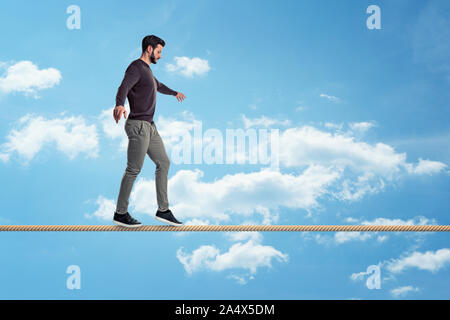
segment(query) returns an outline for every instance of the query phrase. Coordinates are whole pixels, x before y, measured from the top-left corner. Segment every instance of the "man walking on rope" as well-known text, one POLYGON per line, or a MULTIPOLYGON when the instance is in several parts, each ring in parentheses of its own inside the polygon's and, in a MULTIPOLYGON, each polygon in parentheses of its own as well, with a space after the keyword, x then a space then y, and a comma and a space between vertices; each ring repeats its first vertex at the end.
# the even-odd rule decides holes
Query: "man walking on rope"
POLYGON ((126 120, 124 128, 128 137, 127 166, 121 182, 116 208, 113 220, 115 224, 126 227, 138 227, 143 225, 128 213, 129 197, 134 183, 141 170, 146 154, 150 157, 156 165, 155 179, 158 208, 155 219, 176 226, 181 226, 182 222, 176 219, 168 207, 167 184, 170 162, 165 150, 164 144, 153 121, 155 110, 157 92, 175 96, 179 102, 184 101, 184 95, 169 88, 155 78, 150 67, 151 62, 155 64, 161 57, 161 52, 166 43, 158 37, 152 35, 144 37, 142 41, 142 54, 140 58, 133 61, 126 70, 125 75, 116 95, 116 104, 113 115, 117 124, 123 113, 126 120), (127 119, 126 110, 123 105, 127 96, 130 107, 130 113, 127 119))

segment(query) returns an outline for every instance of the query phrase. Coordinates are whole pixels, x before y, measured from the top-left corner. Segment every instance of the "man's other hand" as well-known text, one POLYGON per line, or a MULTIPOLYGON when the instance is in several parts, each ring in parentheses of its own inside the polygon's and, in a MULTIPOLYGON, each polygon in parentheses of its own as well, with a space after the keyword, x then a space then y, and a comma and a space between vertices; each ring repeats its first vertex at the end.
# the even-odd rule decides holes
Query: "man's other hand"
POLYGON ((127 112, 124 106, 116 106, 113 111, 113 116, 117 124, 120 119, 123 112, 124 115, 125 120, 127 116, 126 117, 127 112))
POLYGON ((182 101, 185 99, 184 93, 183 95, 181 92, 178 92, 176 96, 177 100, 181 102, 182 101))

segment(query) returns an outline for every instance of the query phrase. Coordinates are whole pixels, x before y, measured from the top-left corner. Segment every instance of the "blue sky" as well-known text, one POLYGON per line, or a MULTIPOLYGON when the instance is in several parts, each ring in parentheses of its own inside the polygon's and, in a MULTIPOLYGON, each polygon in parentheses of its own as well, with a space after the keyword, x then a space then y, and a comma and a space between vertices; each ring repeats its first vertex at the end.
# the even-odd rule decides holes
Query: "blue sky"
MULTIPOLYGON (((169 204, 176 217, 188 224, 448 224, 450 143, 449 112, 450 59, 450 5, 443 1, 395 1, 142 1, 138 2, 106 1, 48 2, 11 1, 0 4, 0 26, 3 35, 0 50, 0 170, 2 179, 0 224, 110 224, 126 162, 126 137, 123 118, 117 125, 112 116, 117 89, 130 62, 139 57, 142 37, 153 33, 166 41, 161 60, 151 67, 158 80, 187 97, 181 104, 173 96, 157 95, 155 122, 172 160, 169 175, 169 204), (279 129, 279 168, 273 169, 262 163, 252 164, 192 164, 173 161, 172 152, 180 145, 179 132, 190 132, 197 125, 224 133, 229 129, 279 129), (380 10, 381 29, 367 28, 368 6, 376 4, 380 10), (80 28, 69 29, 66 22, 75 13, 66 11, 71 4, 79 7, 80 28)), ((0 299, 449 299, 450 272, 449 235, 442 233, 303 233, 287 232, 195 233, 46 232, 42 233, 1 233, 0 299), (79 266, 81 289, 67 288, 68 266, 79 266), (374 275, 367 269, 377 265, 380 281, 379 289, 371 289, 366 281, 374 275)), ((154 181, 154 165, 148 157, 131 193, 129 212, 145 224, 159 224, 153 217, 157 208, 154 181)))

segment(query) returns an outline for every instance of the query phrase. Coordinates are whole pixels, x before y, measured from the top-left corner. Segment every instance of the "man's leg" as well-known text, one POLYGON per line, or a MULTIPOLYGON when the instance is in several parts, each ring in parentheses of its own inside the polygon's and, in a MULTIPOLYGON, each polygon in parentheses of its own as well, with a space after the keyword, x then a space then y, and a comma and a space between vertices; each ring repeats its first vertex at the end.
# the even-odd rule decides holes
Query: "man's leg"
POLYGON ((132 188, 137 176, 140 172, 143 165, 150 138, 149 131, 149 125, 142 120, 135 120, 127 119, 125 126, 125 130, 127 134, 129 142, 128 141, 127 158, 127 167, 121 181, 120 189, 117 203, 116 212, 120 214, 125 214, 128 210, 129 198, 132 188))
POLYGON ((163 142, 158 132, 154 123, 150 127, 150 140, 148 148, 147 153, 152 160, 156 164, 155 177, 155 181, 157 198, 158 208, 161 211, 167 211, 169 206, 167 192, 168 177, 168 173, 170 165, 170 161, 166 153, 165 147, 163 142))

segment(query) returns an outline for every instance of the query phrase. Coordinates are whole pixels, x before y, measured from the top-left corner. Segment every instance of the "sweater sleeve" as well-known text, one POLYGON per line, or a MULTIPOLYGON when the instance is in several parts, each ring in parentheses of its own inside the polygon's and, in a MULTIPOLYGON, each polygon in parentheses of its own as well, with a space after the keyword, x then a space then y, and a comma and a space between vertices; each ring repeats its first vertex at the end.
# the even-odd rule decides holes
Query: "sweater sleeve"
POLYGON ((135 65, 130 65, 127 69, 123 80, 119 88, 118 89, 116 97, 116 106, 123 106, 126 98, 130 89, 138 82, 140 77, 140 73, 139 71, 135 65))
POLYGON ((171 95, 176 96, 178 92, 175 91, 169 88, 162 83, 157 80, 155 76, 155 80, 157 84, 157 91, 164 94, 169 95, 171 95))

